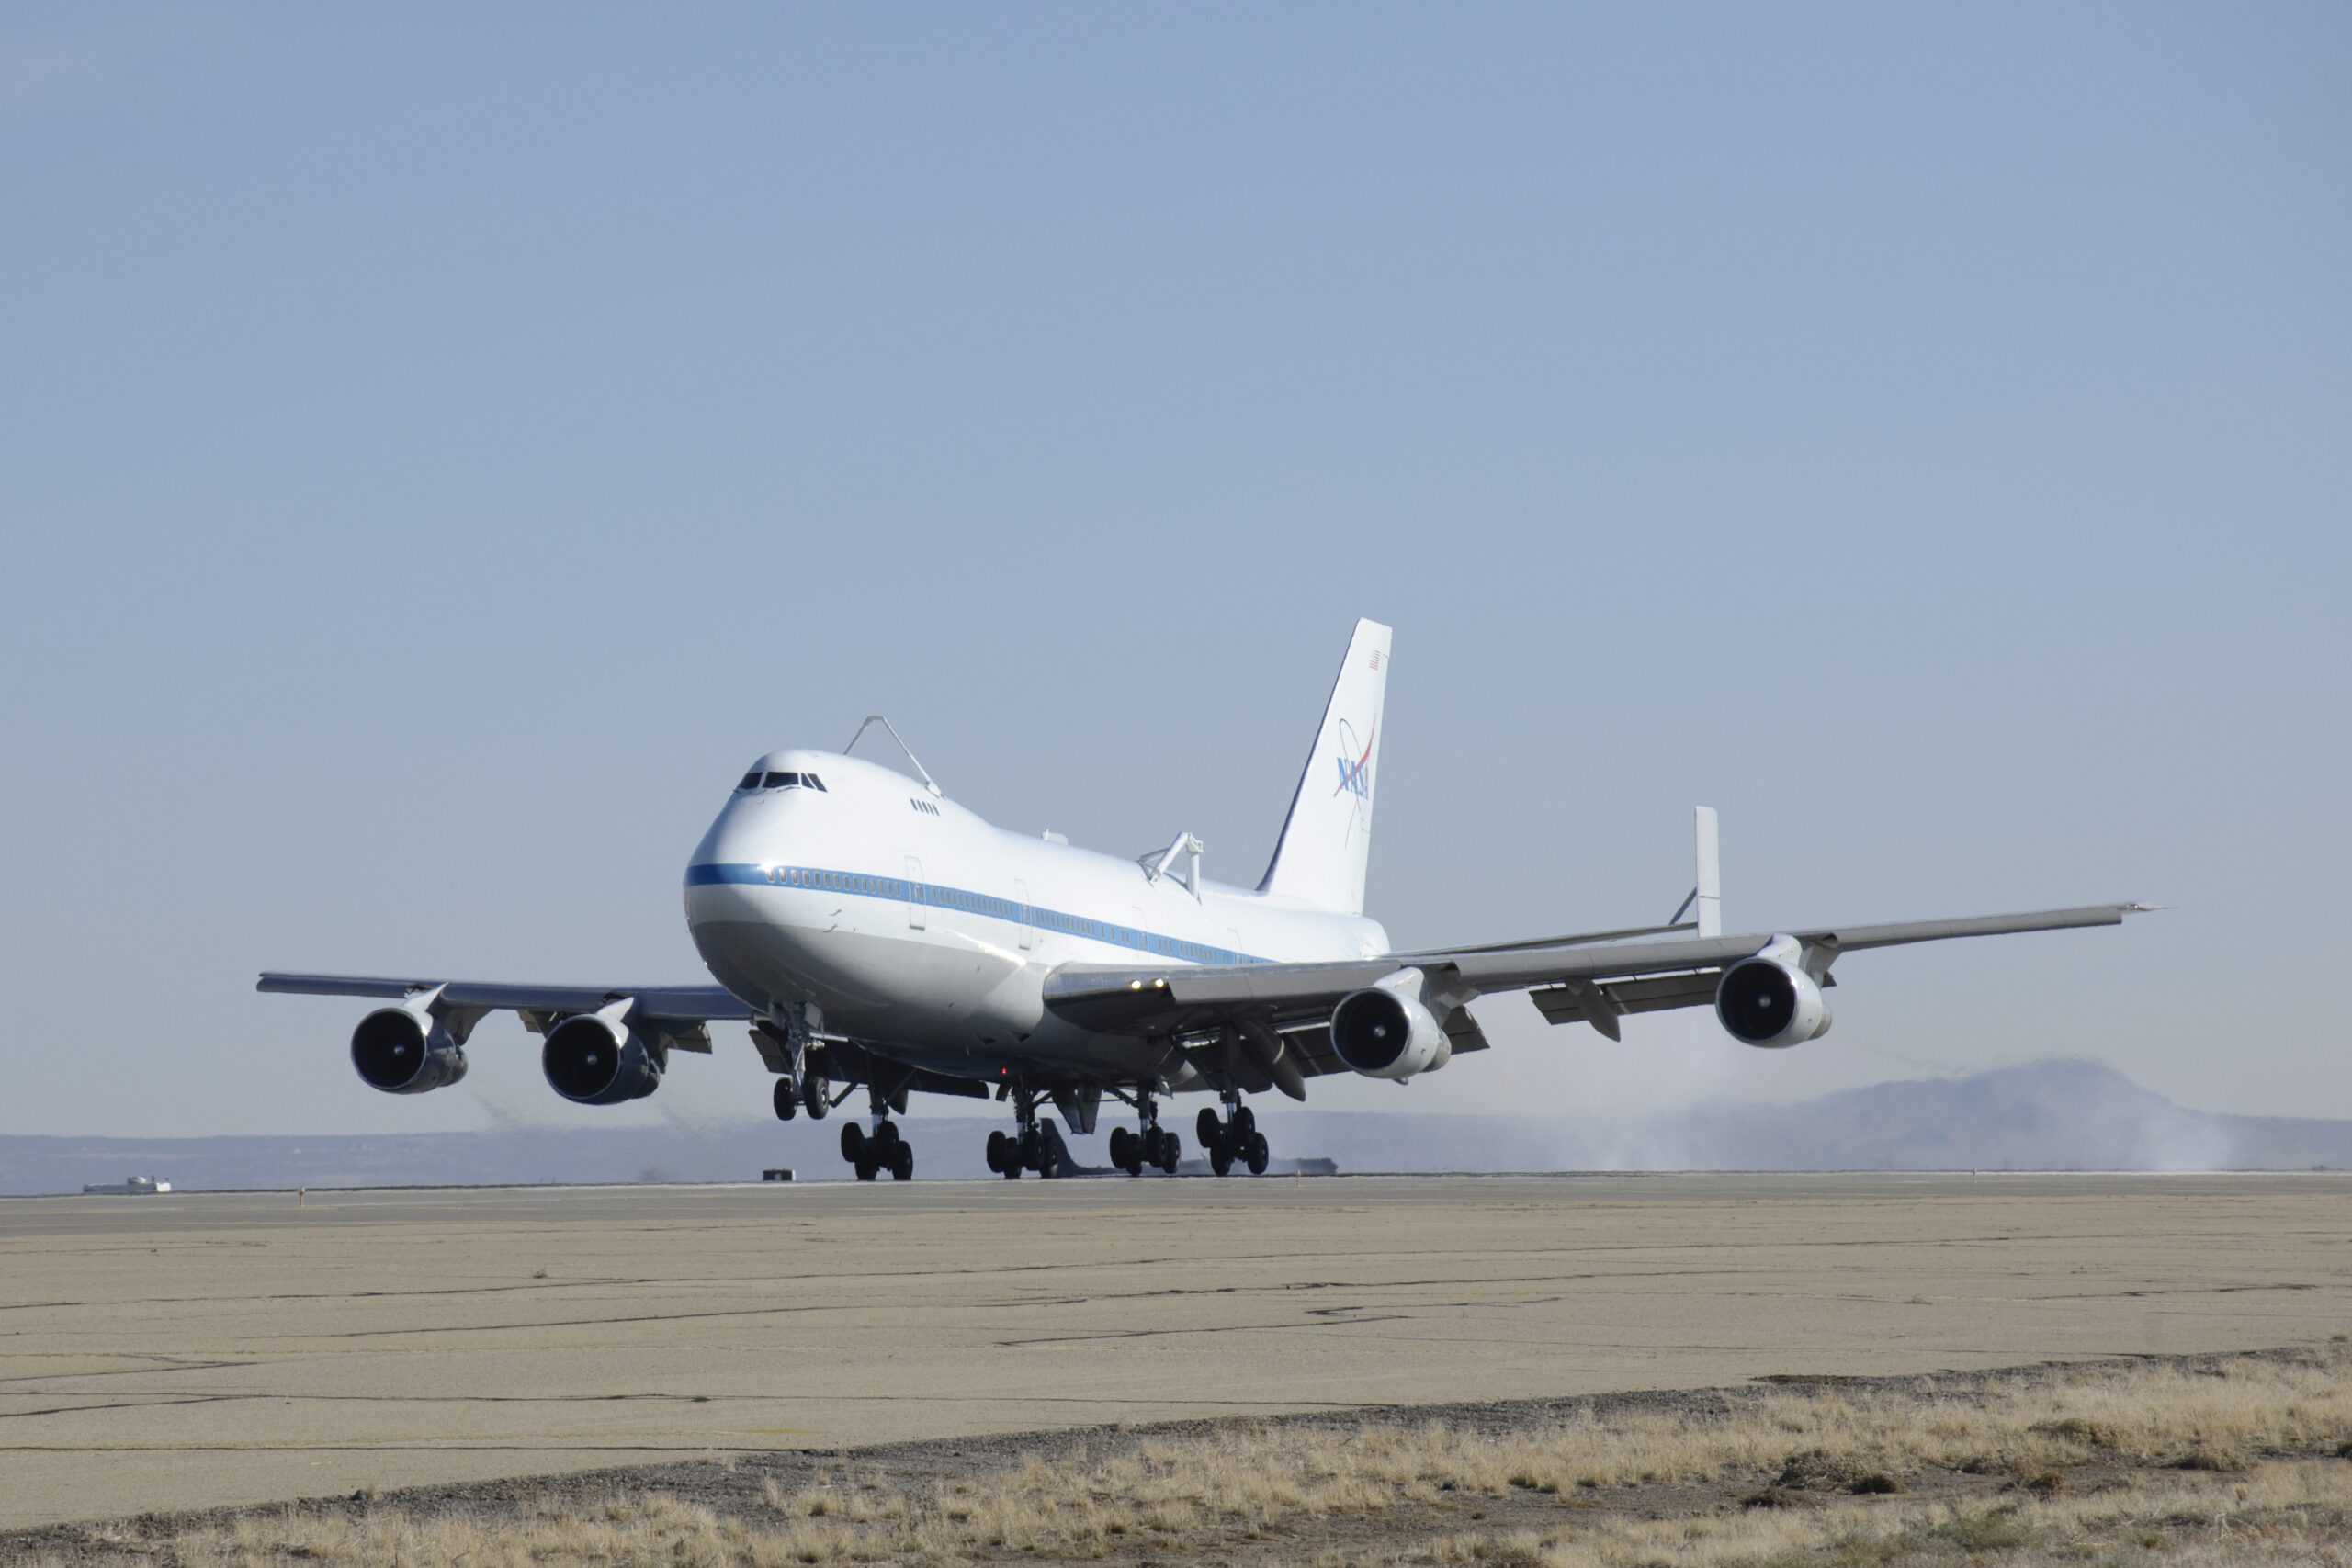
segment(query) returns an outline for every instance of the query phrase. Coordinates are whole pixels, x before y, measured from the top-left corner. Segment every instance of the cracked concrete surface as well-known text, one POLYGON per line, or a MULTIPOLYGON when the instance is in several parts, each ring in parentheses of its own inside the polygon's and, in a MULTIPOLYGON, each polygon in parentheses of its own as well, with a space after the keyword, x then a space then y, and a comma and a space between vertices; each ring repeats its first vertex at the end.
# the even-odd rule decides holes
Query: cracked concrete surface
POLYGON ((0 1200, 0 1528, 604 1466, 752 1449, 811 1449, 1129 1421, 1696 1386, 1804 1373, 1889 1374, 2079 1358, 2279 1348, 2352 1331, 2352 1176, 1726 1175, 945 1183, 344 1192, 0 1200))

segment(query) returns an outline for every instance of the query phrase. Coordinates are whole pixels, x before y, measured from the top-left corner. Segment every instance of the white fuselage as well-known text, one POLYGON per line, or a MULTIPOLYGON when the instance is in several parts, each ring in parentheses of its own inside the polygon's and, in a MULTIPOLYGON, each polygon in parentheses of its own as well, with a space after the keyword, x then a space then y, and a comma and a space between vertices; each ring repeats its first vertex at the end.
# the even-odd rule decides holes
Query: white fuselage
POLYGON ((1144 1070, 1141 1042, 1078 1030, 1045 1010, 1041 994, 1046 974, 1067 964, 1112 967, 1363 959, 1389 949, 1378 922, 1204 879, 1195 889, 1174 869, 1155 878, 1139 863, 998 829, 896 772, 834 753, 784 750, 762 759, 755 772, 821 782, 739 789, 707 833, 688 866, 684 903, 692 937, 716 979, 746 1004, 773 1018, 814 1019, 821 1033, 854 1039, 909 1064, 979 1078, 1017 1066, 1052 1076, 1057 1066, 1093 1077, 1144 1070))

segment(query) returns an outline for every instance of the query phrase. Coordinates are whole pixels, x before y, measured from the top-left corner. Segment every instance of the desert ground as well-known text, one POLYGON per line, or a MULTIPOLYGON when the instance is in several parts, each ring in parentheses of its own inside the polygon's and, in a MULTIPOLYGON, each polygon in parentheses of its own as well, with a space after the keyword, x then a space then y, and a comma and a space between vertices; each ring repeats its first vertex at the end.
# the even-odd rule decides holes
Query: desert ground
MULTIPOLYGON (((1227 1447, 1275 1416, 1417 1430, 1394 1409, 1709 1388, 1817 1398, 1822 1380, 1970 1373, 2036 1363, 2286 1350, 2302 1408, 2339 1380, 2340 1335, 2352 1330, 2352 1176, 1587 1176, 447 1190, 13 1200, 0 1203, 0 1529, 686 1461, 783 1487, 765 1506, 814 1529, 801 1490, 866 1483, 827 1458, 892 1444, 933 1444, 1193 1422, 1227 1447)), ((2032 1432, 2035 1404, 1984 1440, 2020 1487, 2035 1464, 2175 1465, 2199 1439, 2187 1427, 2085 1427, 2074 1450, 2032 1432)), ((2164 1472, 2182 1487, 2245 1486, 2247 1453, 2319 1464, 2335 1432, 2325 1413, 2216 1431, 2217 1468, 2164 1472)), ((1497 1480, 1503 1498, 1576 1501, 1577 1460, 1555 1454, 1547 1493, 1497 1480)), ((1956 1455, 1871 1438, 1914 1472, 1956 1455)), ((1558 1551, 1523 1520, 1492 1551, 1558 1551)), ((2075 1506, 2030 1492, 2017 1506, 2075 1506)))

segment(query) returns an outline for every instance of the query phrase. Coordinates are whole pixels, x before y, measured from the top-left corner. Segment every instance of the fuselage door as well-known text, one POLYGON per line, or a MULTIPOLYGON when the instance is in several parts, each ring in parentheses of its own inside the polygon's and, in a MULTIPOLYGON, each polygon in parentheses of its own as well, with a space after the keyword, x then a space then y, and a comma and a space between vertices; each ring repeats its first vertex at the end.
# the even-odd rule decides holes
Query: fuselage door
POLYGON ((1033 949, 1036 943, 1036 927, 1032 919, 1029 891, 1025 881, 1016 880, 1013 885, 1019 908, 1019 945, 1023 950, 1033 949))
POLYGON ((906 873, 908 886, 908 913, 910 929, 926 929, 925 895, 922 863, 919 858, 911 855, 906 857, 906 873))

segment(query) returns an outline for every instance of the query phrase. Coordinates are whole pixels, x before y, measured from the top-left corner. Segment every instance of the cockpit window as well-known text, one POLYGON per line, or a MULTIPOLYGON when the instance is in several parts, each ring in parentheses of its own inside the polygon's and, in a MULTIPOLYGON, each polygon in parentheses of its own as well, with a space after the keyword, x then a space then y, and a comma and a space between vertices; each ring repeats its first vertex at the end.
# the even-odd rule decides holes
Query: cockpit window
POLYGON ((824 792, 825 786, 815 774, 794 772, 770 771, 765 773, 754 771, 745 774, 736 787, 739 791, 806 787, 824 792))

